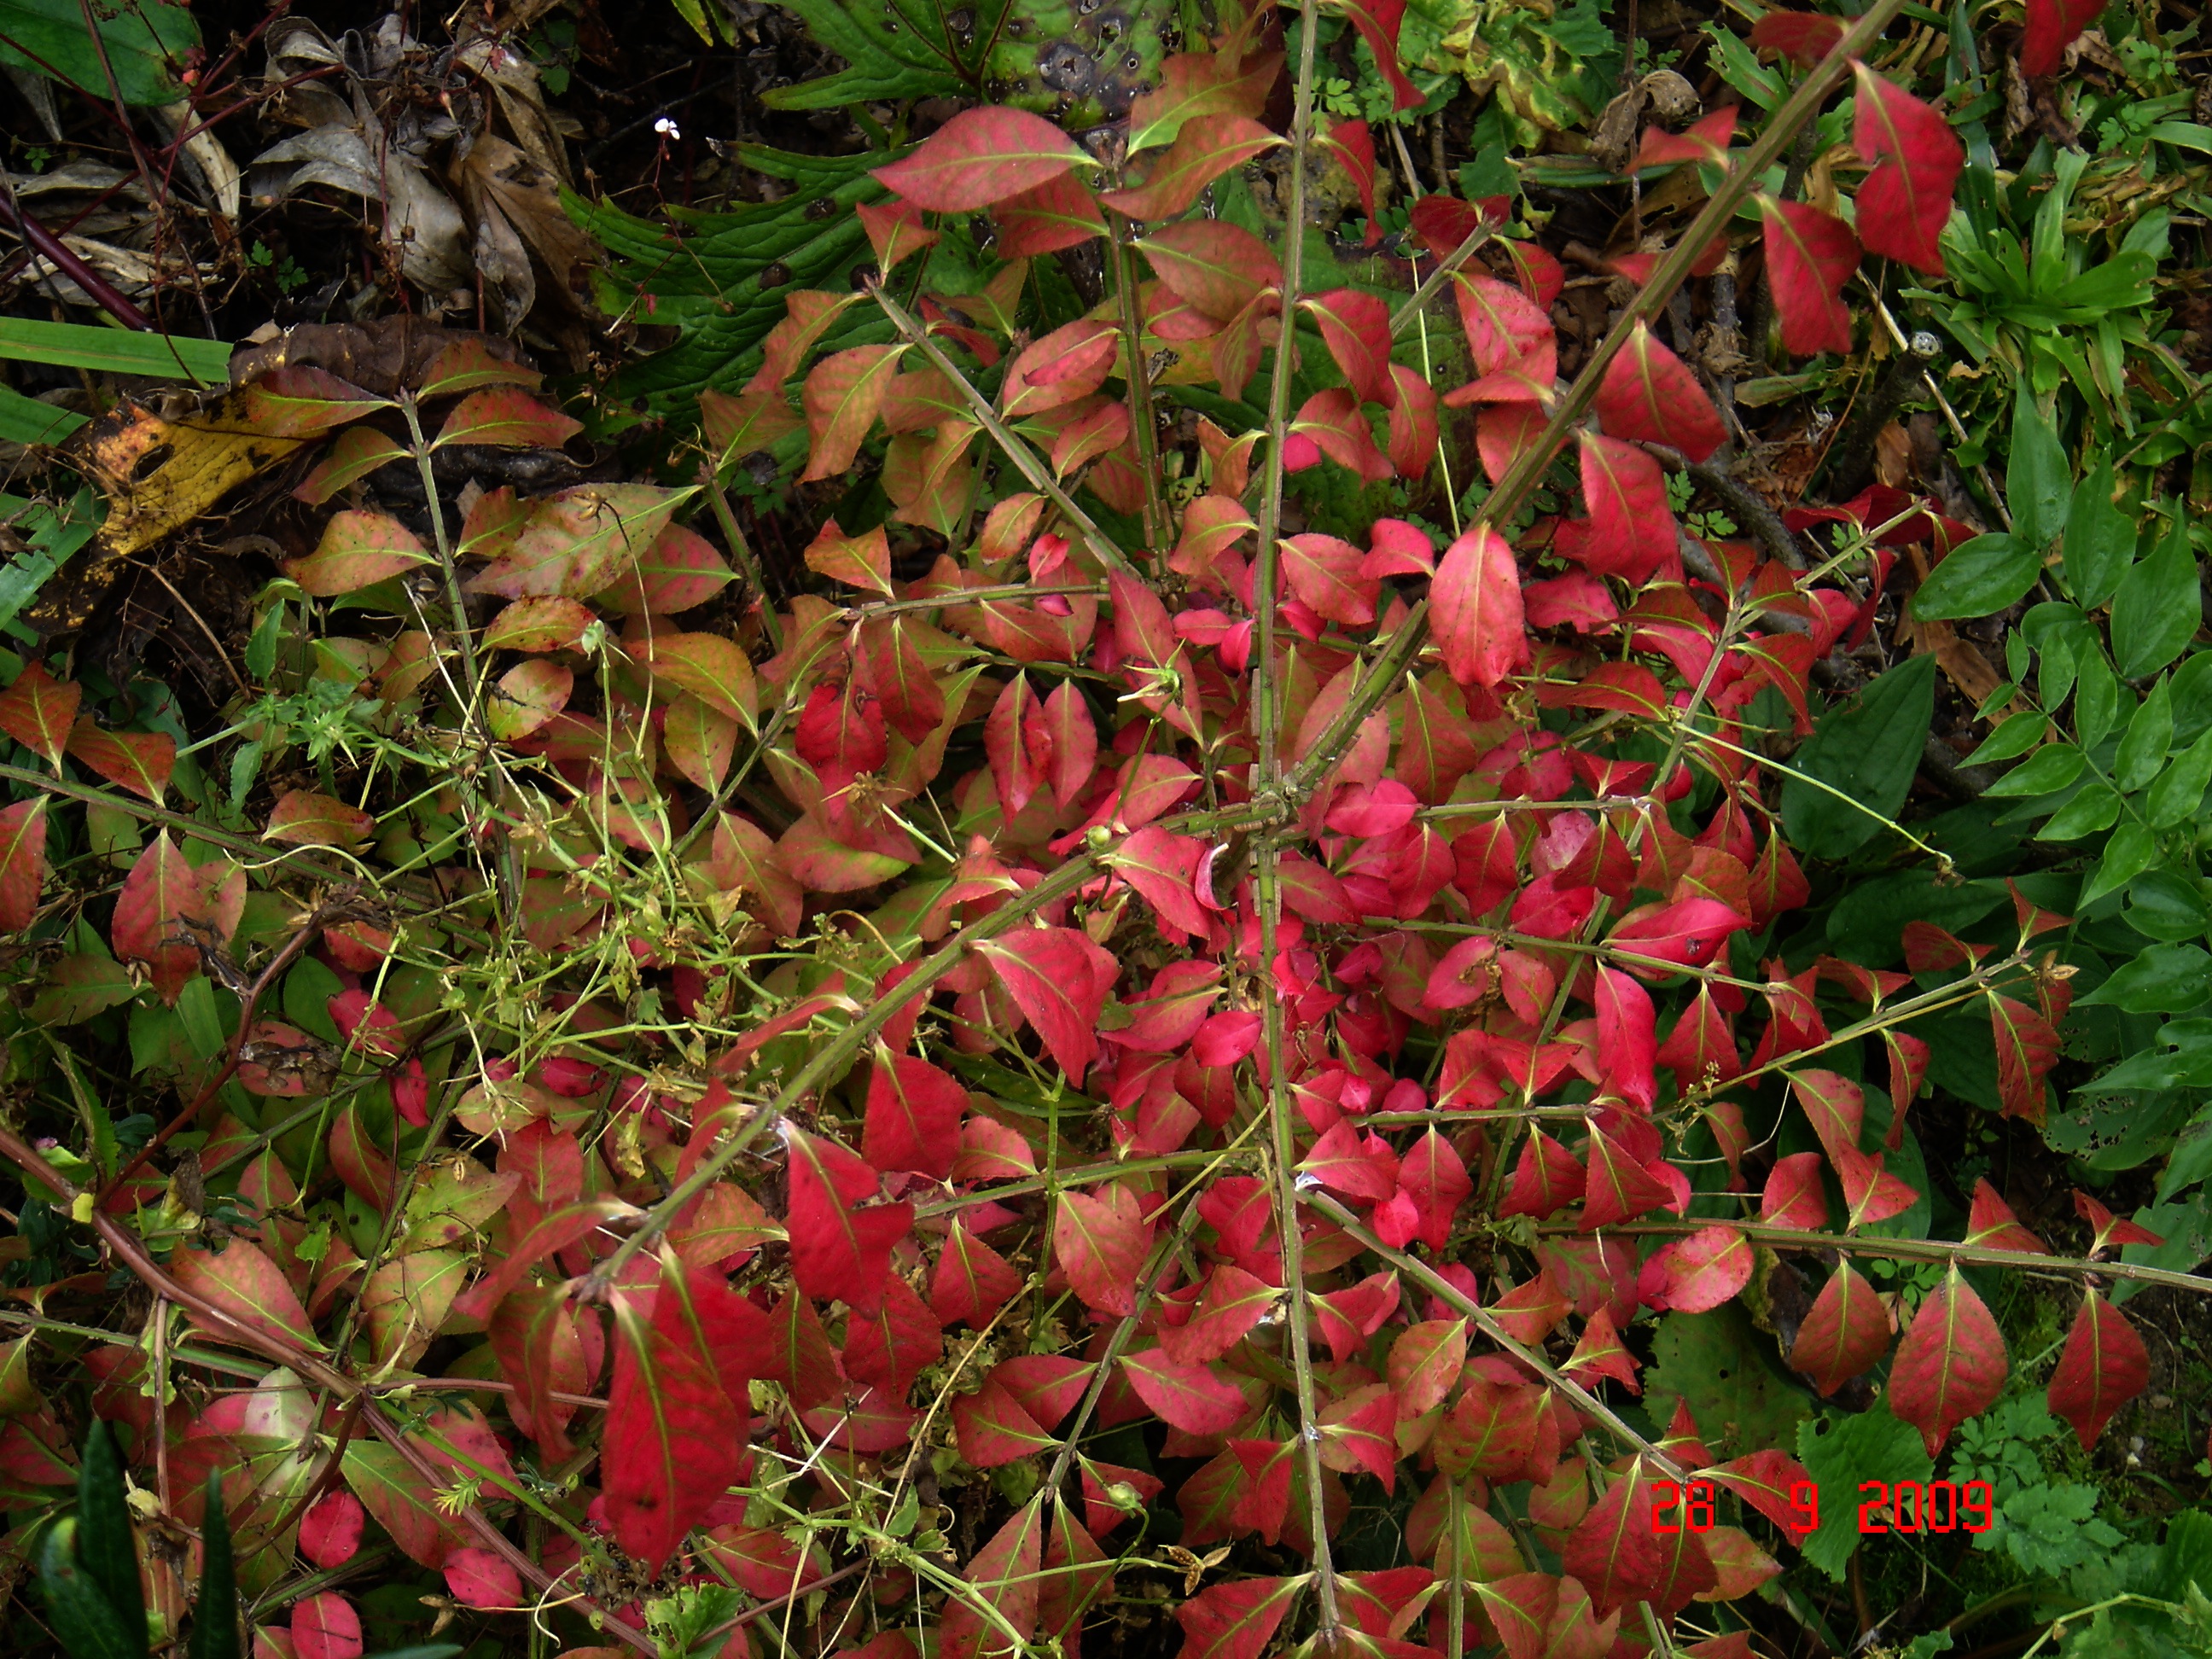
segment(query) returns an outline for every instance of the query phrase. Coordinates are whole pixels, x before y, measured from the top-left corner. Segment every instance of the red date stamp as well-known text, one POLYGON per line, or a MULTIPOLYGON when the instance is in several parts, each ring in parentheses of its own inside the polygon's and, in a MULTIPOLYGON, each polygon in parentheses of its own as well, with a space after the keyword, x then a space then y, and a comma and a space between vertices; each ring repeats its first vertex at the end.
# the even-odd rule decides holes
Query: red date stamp
MULTIPOLYGON (((1986 1532, 1993 1524, 1993 1491, 1989 1482, 1978 1480, 1960 1484, 1947 1480, 1887 1482, 1869 1480, 1859 1486, 1858 1530, 1861 1534, 1986 1532)), ((1651 1482, 1651 1522, 1656 1534, 1705 1533, 1713 1528, 1717 1492, 1715 1482, 1698 1479, 1683 1483, 1662 1479, 1651 1482)), ((1804 1535, 1820 1527, 1820 1494, 1815 1483, 1801 1481, 1791 1486, 1790 1529, 1804 1535)))

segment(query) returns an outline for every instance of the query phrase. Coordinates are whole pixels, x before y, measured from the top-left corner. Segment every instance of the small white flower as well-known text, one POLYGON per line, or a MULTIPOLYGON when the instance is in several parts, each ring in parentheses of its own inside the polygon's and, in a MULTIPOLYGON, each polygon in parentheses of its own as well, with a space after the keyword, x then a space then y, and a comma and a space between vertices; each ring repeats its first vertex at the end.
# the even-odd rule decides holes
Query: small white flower
POLYGON ((681 134, 678 123, 672 117, 664 116, 655 120, 653 131, 665 139, 680 139, 681 134))

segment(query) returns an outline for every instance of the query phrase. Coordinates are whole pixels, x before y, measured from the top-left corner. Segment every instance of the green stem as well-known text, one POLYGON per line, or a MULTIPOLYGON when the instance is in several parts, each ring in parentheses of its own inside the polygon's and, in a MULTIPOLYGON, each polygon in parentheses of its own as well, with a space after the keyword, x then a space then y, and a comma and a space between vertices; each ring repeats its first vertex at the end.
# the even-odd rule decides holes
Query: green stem
POLYGON ((1127 362, 1128 409, 1145 495, 1144 523, 1148 549, 1156 550, 1166 544, 1170 525, 1160 489, 1161 478, 1155 416, 1128 236, 1129 224, 1124 215, 1109 210, 1109 243, 1127 362))

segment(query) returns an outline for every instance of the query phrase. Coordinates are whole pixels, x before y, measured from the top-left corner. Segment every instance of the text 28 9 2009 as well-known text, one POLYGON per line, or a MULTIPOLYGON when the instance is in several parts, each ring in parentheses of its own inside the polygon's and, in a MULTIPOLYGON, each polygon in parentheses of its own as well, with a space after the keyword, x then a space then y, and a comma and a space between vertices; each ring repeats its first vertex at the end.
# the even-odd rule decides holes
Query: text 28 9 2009
MULTIPOLYGON (((1987 1481, 1868 1481, 1859 1486, 1858 1531, 1863 1534, 1967 1531, 1973 1534, 1989 1530, 1993 1522, 1993 1490, 1987 1481)), ((1716 1484, 1711 1481, 1694 1479, 1686 1483, 1658 1479, 1651 1486, 1651 1519, 1655 1534, 1666 1534, 1708 1532, 1715 1522, 1716 1484)), ((1820 1524, 1820 1492, 1815 1483, 1802 1481, 1791 1485, 1790 1529, 1802 1534, 1816 1531, 1820 1524)))

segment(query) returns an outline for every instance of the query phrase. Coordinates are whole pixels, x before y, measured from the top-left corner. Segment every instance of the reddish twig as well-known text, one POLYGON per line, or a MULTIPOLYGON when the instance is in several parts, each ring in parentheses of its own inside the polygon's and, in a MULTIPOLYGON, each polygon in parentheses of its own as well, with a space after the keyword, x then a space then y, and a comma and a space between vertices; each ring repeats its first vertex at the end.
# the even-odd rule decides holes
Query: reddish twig
POLYGON ((12 190, 0 186, 0 217, 4 217, 30 248, 46 259, 79 287, 87 296, 125 326, 142 331, 153 331, 155 326, 143 313, 33 216, 15 199, 12 190))

